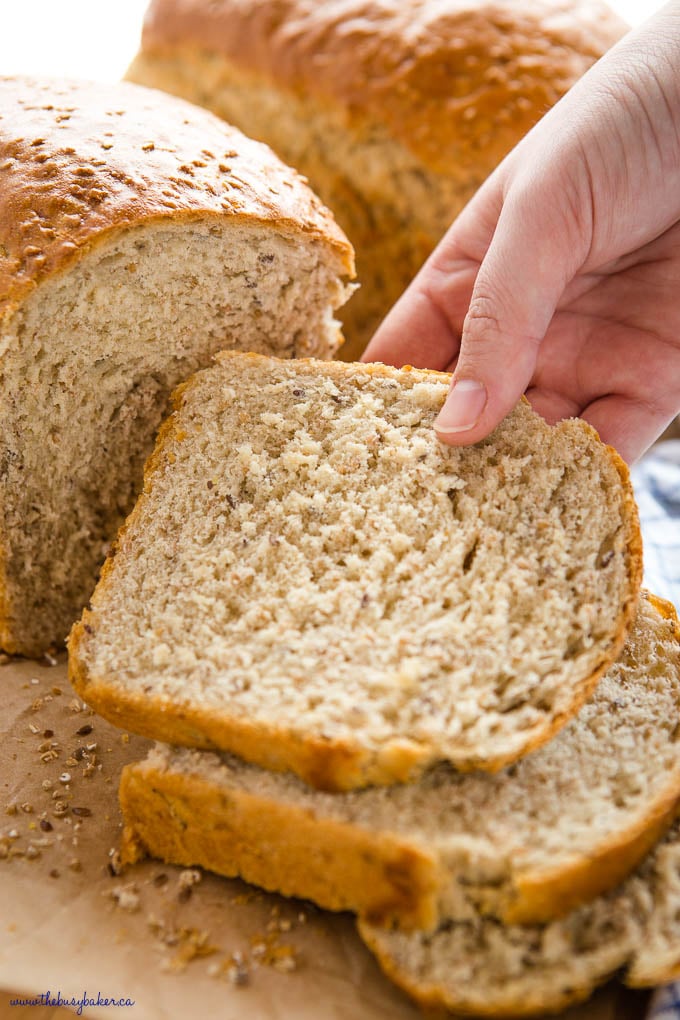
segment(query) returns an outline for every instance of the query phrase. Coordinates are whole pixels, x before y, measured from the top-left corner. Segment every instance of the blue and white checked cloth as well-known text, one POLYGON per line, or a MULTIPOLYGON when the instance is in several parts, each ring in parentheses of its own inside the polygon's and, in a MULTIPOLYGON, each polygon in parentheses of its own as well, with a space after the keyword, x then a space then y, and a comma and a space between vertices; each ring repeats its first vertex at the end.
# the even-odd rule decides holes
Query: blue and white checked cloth
MULTIPOLYGON (((658 445, 632 469, 632 477, 639 508, 643 536, 645 565, 644 584, 652 592, 671 601, 680 609, 680 440, 672 440, 658 445)), ((646 1020, 680 1020, 680 982, 656 991, 646 1020)))
POLYGON ((680 609, 680 440, 672 440, 658 445, 632 469, 632 478, 639 509, 643 536, 645 569, 644 584, 652 592, 671 601, 680 609))

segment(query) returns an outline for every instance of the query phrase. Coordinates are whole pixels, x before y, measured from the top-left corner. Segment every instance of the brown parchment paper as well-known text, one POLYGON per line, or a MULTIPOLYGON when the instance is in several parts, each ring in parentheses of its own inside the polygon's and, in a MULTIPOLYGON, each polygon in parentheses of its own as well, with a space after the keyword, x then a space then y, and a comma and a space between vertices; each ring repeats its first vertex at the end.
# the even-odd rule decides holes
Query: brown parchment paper
MULTIPOLYGON (((289 901, 207 873, 188 874, 156 861, 145 861, 117 875, 112 854, 121 834, 116 792, 122 764, 146 754, 146 740, 119 732, 91 712, 74 694, 67 681, 63 655, 55 666, 16 660, 0 664, 0 987, 0 1018, 30 1017, 34 1020, 55 1020, 74 1012, 45 1005, 11 1005, 13 998, 49 993, 53 997, 134 999, 134 1006, 83 1007, 81 1016, 142 1020, 213 1017, 228 1020, 417 1020, 421 1013, 382 974, 356 934, 351 917, 327 914, 302 901, 289 901)), ((614 986, 599 993, 589 1005, 566 1015, 572 1020, 637 1020, 644 1015, 644 998, 614 986)))

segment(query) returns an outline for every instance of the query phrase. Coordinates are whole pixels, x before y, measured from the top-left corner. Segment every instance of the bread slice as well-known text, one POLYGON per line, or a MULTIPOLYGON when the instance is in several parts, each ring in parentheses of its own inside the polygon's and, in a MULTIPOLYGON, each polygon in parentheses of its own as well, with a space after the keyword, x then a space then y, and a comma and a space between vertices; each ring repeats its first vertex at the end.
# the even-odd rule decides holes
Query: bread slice
POLYGON ((434 934, 393 932, 359 921, 360 935, 377 957, 382 968, 405 991, 425 1007, 446 1007, 457 1015, 487 1017, 533 1017, 555 1012, 587 999, 596 987, 616 974, 630 987, 651 987, 680 977, 680 823, 676 823, 667 836, 619 888, 559 920, 543 926, 509 927, 481 917, 472 910, 468 921, 447 923, 434 934))
POLYGON ((641 564, 638 520, 625 466, 583 421, 572 420, 551 428, 523 401, 487 440, 471 448, 452 448, 437 441, 432 425, 451 382, 449 375, 358 364, 286 361, 229 352, 180 390, 147 472, 144 492, 119 539, 91 603, 70 639, 70 674, 78 692, 101 714, 120 725, 167 742, 231 751, 273 770, 292 770, 316 788, 339 789, 407 780, 442 758, 461 768, 496 769, 545 741, 578 710, 603 672, 618 655, 637 602, 641 564))
POLYGON ((200 866, 290 895, 304 897, 332 910, 352 910, 378 924, 431 928, 443 920, 467 918, 471 907, 514 924, 551 920, 616 885, 628 875, 671 823, 680 795, 680 633, 673 607, 645 594, 626 648, 580 713, 549 744, 498 774, 457 773, 445 764, 434 767, 416 783, 336 794, 312 791, 294 776, 271 773, 228 755, 158 744, 145 761, 128 765, 122 772, 120 794, 129 856, 137 849, 173 863, 200 866))
POLYGON ((354 359, 452 221, 499 162, 599 57, 622 36, 627 27, 602 0, 457 0, 334 0, 333 4, 307 0, 220 0, 152 0, 145 18, 141 50, 127 74, 130 79, 177 94, 205 106, 267 144, 309 177, 313 187, 335 213, 357 250, 360 288, 341 313, 348 341, 339 356, 354 359))
POLYGON ((293 356, 330 356, 341 342, 333 311, 347 298, 352 251, 331 217, 296 174, 281 164, 267 148, 246 138, 206 112, 169 96, 138 87, 16 78, 0 80, 0 644, 7 651, 37 656, 54 643, 62 643, 93 589, 106 550, 141 489, 143 468, 174 387, 226 346, 293 356))

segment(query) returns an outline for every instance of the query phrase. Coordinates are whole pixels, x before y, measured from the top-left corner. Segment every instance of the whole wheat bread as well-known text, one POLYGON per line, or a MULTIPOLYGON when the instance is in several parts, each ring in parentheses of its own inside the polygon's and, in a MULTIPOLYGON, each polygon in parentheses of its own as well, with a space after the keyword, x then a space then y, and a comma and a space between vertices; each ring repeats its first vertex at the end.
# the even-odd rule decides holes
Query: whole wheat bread
POLYGON ((600 0, 438 0, 223 0, 152 0, 145 18, 141 50, 128 72, 128 78, 193 100, 272 146, 284 160, 302 171, 335 214, 356 248, 361 287, 342 311, 348 342, 340 357, 357 357, 377 326, 454 219, 488 175, 546 111, 621 37, 627 26, 600 0))
POLYGON ((266 147, 251 141, 206 112, 161 93, 128 84, 116 86, 20 78, 0 80, 0 643, 6 651, 35 655, 63 640, 91 593, 106 550, 141 489, 143 468, 174 387, 226 346, 282 355, 332 355, 341 340, 333 311, 347 298, 352 251, 331 217, 296 174, 282 165, 266 147))
POLYGON ((180 390, 147 470, 144 493, 123 530, 88 609, 70 638, 70 674, 80 695, 110 721, 164 741, 230 751, 274 770, 292 769, 313 786, 339 789, 411 779, 440 758, 462 768, 497 769, 544 742, 575 713, 620 651, 637 602, 641 565, 639 526, 625 466, 585 423, 575 420, 550 427, 523 401, 487 440, 471 448, 452 448, 437 441, 432 425, 448 390, 449 375, 371 365, 287 361, 227 352, 180 390))
POLYGON ((531 1017, 556 1012, 588 998, 595 988, 616 974, 630 987, 653 987, 680 977, 680 823, 676 823, 664 840, 650 853, 635 873, 614 891, 545 926, 509 927, 481 917, 473 911, 466 922, 448 922, 434 934, 392 932, 359 921, 359 931, 387 974, 418 1002, 427 1007, 447 1007, 458 1015, 486 1017, 531 1017))
POLYGON ((269 772, 228 755, 158 744, 145 761, 128 765, 122 772, 120 794, 128 846, 183 866, 197 865, 336 910, 352 910, 376 923, 431 928, 441 921, 466 919, 471 907, 510 923, 548 921, 615 886, 633 869, 671 823, 680 793, 680 633, 673 607, 645 594, 627 645, 580 713, 547 745, 496 775, 456 772, 446 765, 436 766, 414 784, 372 788, 339 794, 312 791, 294 776, 269 772))

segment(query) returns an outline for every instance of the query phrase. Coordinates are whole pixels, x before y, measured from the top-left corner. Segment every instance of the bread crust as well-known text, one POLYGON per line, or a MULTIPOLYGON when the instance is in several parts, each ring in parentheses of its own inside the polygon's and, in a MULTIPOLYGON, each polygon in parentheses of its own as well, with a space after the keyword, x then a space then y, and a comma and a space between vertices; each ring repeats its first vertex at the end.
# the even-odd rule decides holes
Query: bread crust
POLYGON ((121 776, 120 803, 127 829, 123 841, 128 861, 143 850, 166 861, 187 866, 198 865, 230 877, 237 876, 268 890, 312 900, 324 908, 337 911, 361 909, 376 924, 387 925, 397 921, 409 928, 433 928, 436 922, 437 861, 423 849, 388 837, 376 841, 371 834, 339 821, 318 819, 311 811, 294 808, 237 790, 224 791, 199 776, 168 773, 147 761, 126 766, 121 776))
MULTIPOLYGON (((263 224, 290 238, 318 239, 330 261, 336 260, 338 277, 354 275, 353 250, 332 217, 296 172, 282 164, 266 146, 254 142, 206 111, 159 92, 129 84, 113 85, 17 77, 0 79, 0 301, 0 325, 10 332, 27 299, 46 281, 67 271, 96 250, 132 229, 144 231, 160 224, 215 224, 215 229, 225 222, 263 224)), ((0 536, 0 646, 10 653, 37 656, 63 634, 34 635, 30 640, 18 631, 15 606, 9 594, 7 539, 0 536)))
POLYGON ((334 220, 295 171, 282 164, 266 146, 249 139, 208 112, 160 92, 125 83, 112 86, 91 83, 3 77, 0 81, 0 103, 6 113, 0 124, 0 320, 12 313, 33 288, 50 275, 63 271, 115 231, 168 219, 178 222, 214 217, 272 224, 282 230, 317 237, 338 252, 339 270, 354 275, 353 250, 334 220))
MULTIPOLYGON (((240 788, 238 784, 223 787, 191 768, 180 773, 153 758, 128 767, 121 780, 121 805, 128 830, 151 855, 182 865, 198 864, 286 894, 306 897, 330 909, 350 909, 379 925, 429 929, 442 920, 435 900, 452 880, 451 870, 441 860, 436 848, 410 836, 386 830, 376 833, 357 824, 315 813, 313 807, 240 788), (329 861, 329 890, 309 871, 303 854, 329 861), (213 831, 220 828, 243 835, 241 840, 231 839, 216 846, 210 841, 213 831), (191 822, 181 834, 173 833, 183 817, 191 822), (394 879, 392 897, 385 897, 385 886, 394 879), (427 882, 422 881, 423 863, 427 862, 427 882), (405 877, 410 891, 407 899, 403 894, 405 877), (393 871, 395 858, 401 862, 397 872, 393 871), (165 799, 176 805, 168 812, 165 799)), ((529 872, 516 868, 505 885, 484 900, 483 908, 509 925, 545 923, 563 916, 622 883, 667 831, 677 814, 680 797, 680 771, 678 767, 641 816, 597 845, 557 867, 529 872)), ((674 639, 680 644, 680 630, 674 606, 644 592, 644 598, 673 625, 674 639)))
MULTIPOLYGON (((455 987, 447 987, 438 980, 415 974, 415 968, 400 965, 399 952, 403 956, 406 949, 391 953, 378 928, 359 919, 358 926, 361 937, 377 958, 383 972, 418 1003, 427 1008, 453 1010, 456 1016, 502 1017, 508 1020, 552 1014, 583 1002, 602 984, 616 975, 628 987, 649 988, 677 979, 680 974, 680 949, 672 943, 677 923, 658 940, 656 930, 664 927, 664 913, 677 914, 678 885, 666 885, 658 870, 659 860, 653 855, 641 871, 632 878, 630 888, 624 884, 614 898, 610 908, 615 915, 620 908, 630 916, 631 924, 625 923, 604 946, 595 947, 596 958, 585 967, 579 959, 565 969, 564 979, 559 974, 559 961, 553 956, 550 965, 551 971, 542 982, 532 979, 532 967, 527 967, 528 983, 518 976, 503 985, 496 979, 495 990, 482 1002, 486 990, 481 982, 470 988, 462 980, 455 987)), ((666 839, 666 845, 677 850, 678 825, 666 839)), ((578 918, 575 918, 576 929, 571 933, 566 928, 566 939, 573 938, 578 947, 578 918)), ((490 975, 493 967, 493 948, 489 948, 487 963, 490 975)), ((654 852, 664 854, 663 843, 654 852)))
POLYGON ((127 74, 144 76, 144 59, 157 53, 212 51, 289 91, 318 97, 343 107, 349 123, 374 122, 386 125, 391 135, 417 155, 429 169, 445 173, 476 165, 482 147, 491 169, 563 93, 624 33, 627 27, 604 3, 567 0, 530 0, 519 8, 514 0, 471 0, 443 3, 434 0, 345 0, 331 4, 298 0, 227 0, 218 5, 196 0, 152 0, 145 18, 140 63, 127 74))
MULTIPOLYGON (((117 689, 114 677, 92 675, 87 668, 87 644, 97 625, 97 611, 86 609, 69 636, 69 676, 76 690, 94 709, 114 724, 165 742, 200 748, 228 750, 248 761, 276 771, 292 770, 314 788, 338 792, 368 785, 412 781, 441 756, 428 742, 400 738, 385 743, 378 754, 342 740, 295 736, 287 730, 213 712, 201 705, 179 706, 169 700, 117 689)), ((570 710, 555 714, 543 728, 519 735, 513 746, 492 754, 479 755, 467 750, 454 765, 464 771, 479 769, 494 772, 547 742, 583 705, 601 677, 619 655, 635 615, 642 576, 642 546, 637 511, 627 467, 613 448, 605 447, 621 479, 627 531, 624 542, 628 552, 628 588, 621 602, 617 623, 592 672, 574 687, 570 710)), ((185 399, 201 372, 176 389, 172 404, 175 411, 160 429, 154 452, 147 462, 143 492, 123 528, 103 568, 97 591, 98 600, 105 597, 113 569, 113 560, 127 533, 142 515, 157 473, 165 470, 165 445, 184 437, 177 418, 185 399)), ((410 365, 400 370, 376 363, 360 367, 368 375, 398 378, 399 372, 412 371, 410 365)), ((341 375, 358 371, 358 366, 335 362, 323 364, 325 373, 341 375)), ((226 351, 217 355, 217 361, 233 357, 270 360, 259 354, 244 355, 226 351)), ((425 374, 449 382, 450 374, 432 371, 425 374)), ((582 421, 580 425, 598 439, 596 431, 582 421)), ((313 364, 313 359, 301 359, 297 364, 313 364)))

